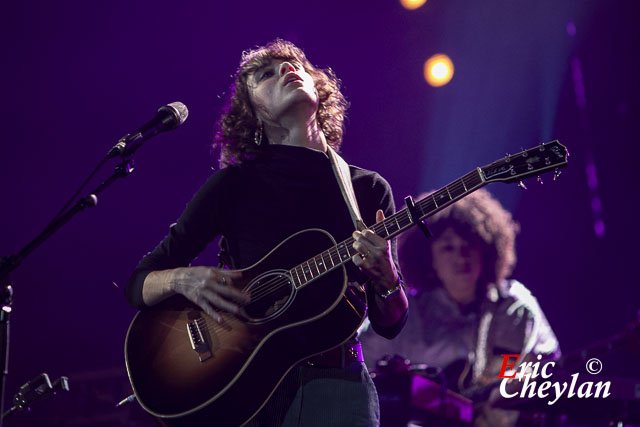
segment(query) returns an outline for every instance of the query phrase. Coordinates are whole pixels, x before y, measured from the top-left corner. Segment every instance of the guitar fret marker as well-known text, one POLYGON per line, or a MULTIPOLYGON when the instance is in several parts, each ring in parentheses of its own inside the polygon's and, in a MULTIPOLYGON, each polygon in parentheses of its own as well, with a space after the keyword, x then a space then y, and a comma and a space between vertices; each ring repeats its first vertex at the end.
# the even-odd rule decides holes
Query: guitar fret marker
POLYGON ((345 249, 345 252, 346 250, 347 254, 340 254, 341 258, 344 259, 346 259, 350 256, 346 255, 348 254, 348 250, 344 244, 342 244, 341 243, 340 248, 345 249))
POLYGON ((313 265, 316 269, 318 276, 320 273, 320 272, 316 262, 315 257, 310 261, 309 262, 310 266, 313 265))
POLYGON ((306 264, 308 266, 306 266, 304 271, 307 273, 309 273, 309 275, 312 279, 314 278, 309 261, 307 261, 306 264))
MULTIPOLYGON (((176 364, 174 357, 166 357, 167 352, 173 354, 178 350, 189 359, 180 364, 180 374, 194 379, 192 389, 206 389, 211 396, 217 396, 209 401, 224 425, 241 425, 247 422, 246 414, 256 413, 263 402, 248 402, 244 411, 228 411, 226 407, 218 408, 213 406, 230 401, 242 401, 247 391, 228 386, 220 376, 212 381, 200 368, 206 362, 209 373, 212 367, 224 376, 238 378, 250 370, 245 368, 253 356, 253 350, 266 349, 274 344, 272 331, 286 322, 291 330, 298 326, 296 315, 306 308, 299 306, 312 302, 318 310, 329 310, 322 298, 295 298, 289 287, 301 288, 319 283, 309 279, 317 269, 319 277, 329 271, 329 261, 333 265, 331 269, 336 269, 349 261, 348 256, 353 240, 348 238, 340 243, 326 238, 328 233, 323 232, 324 240, 315 237, 310 243, 325 241, 330 248, 310 259, 312 255, 298 248, 308 240, 292 236, 274 249, 297 254, 288 260, 299 264, 287 269, 266 270, 278 261, 285 261, 284 257, 269 254, 255 268, 257 274, 251 280, 247 274, 247 288, 257 291, 251 295, 251 302, 247 307, 250 317, 247 321, 256 332, 249 337, 242 328, 235 328, 231 317, 224 316, 226 324, 220 325, 201 311, 189 306, 180 310, 179 328, 175 321, 167 322, 167 315, 175 319, 176 309, 170 304, 166 309, 162 304, 155 309, 142 311, 132 322, 124 344, 127 372, 141 402, 162 416, 177 417, 195 409, 191 402, 180 403, 175 409, 167 409, 166 402, 176 402, 175 387, 164 387, 165 379, 153 380, 157 372, 174 372, 176 364), (167 337, 162 339, 157 351, 148 352, 149 344, 139 338, 167 337), (217 357, 218 349, 239 349, 237 358, 217 357), (284 316, 276 322, 269 321, 287 312, 296 314, 284 316), (175 342, 184 342, 184 348, 176 348, 175 342), (293 250, 286 246, 290 238, 293 250), (246 361, 238 363, 244 356, 246 361)), ((415 215, 420 215, 419 221, 426 218, 476 189, 493 182, 513 182, 566 166, 568 153, 565 147, 556 140, 545 145, 528 150, 526 158, 521 154, 511 156, 510 161, 499 160, 490 165, 475 169, 430 197, 426 197, 416 203, 415 215), (527 161, 535 167, 532 171, 527 171, 527 161), (444 199, 448 192, 449 200, 444 199)), ((412 226, 407 208, 389 217, 383 224, 372 226, 376 233, 386 230, 387 240, 412 226)), ((316 347, 307 348, 301 341, 293 359, 284 361, 292 364, 317 352, 316 347)), ((334 339, 345 334, 331 334, 324 337, 328 348, 340 342, 334 339)), ((275 380, 260 386, 276 388, 275 380)), ((319 284, 315 292, 325 292, 319 284)), ((278 355, 283 357, 289 355, 286 351, 278 355)), ((241 381, 252 382, 243 377, 241 381)))
MULTIPOLYGON (((466 175, 435 192, 418 202, 415 206, 420 217, 413 219, 408 211, 404 209, 372 227, 375 234, 386 239, 403 231, 412 226, 415 220, 420 221, 439 210, 489 182, 498 181, 495 177, 497 171, 501 170, 501 160, 485 167, 476 169, 466 175), (485 176, 485 169, 490 171, 488 176, 485 176)), ((352 246, 354 241, 350 238, 307 261, 294 269, 295 278, 292 274, 292 280, 296 278, 300 286, 344 263, 351 258, 352 254, 356 252, 352 246)), ((563 153, 564 146, 559 148, 553 146, 554 154, 566 163, 566 158, 563 153)), ((528 157, 521 153, 517 155, 509 157, 509 162, 514 161, 520 157, 528 157)), ((511 175, 517 174, 513 164, 504 172, 510 172, 511 175)), ((543 159, 547 167, 551 159, 547 157, 543 159)), ((532 163, 528 162, 527 167, 531 169, 532 163)))

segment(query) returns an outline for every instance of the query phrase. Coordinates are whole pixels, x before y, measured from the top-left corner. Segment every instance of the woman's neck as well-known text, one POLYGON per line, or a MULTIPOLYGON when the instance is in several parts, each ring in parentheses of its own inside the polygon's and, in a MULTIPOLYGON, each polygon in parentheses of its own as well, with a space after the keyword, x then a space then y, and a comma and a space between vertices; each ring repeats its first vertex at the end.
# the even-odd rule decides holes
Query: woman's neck
POLYGON ((327 150, 327 144, 325 136, 320 127, 314 115, 312 118, 307 121, 293 120, 288 123, 277 124, 277 125, 265 123, 265 132, 270 144, 279 145, 287 145, 304 147, 324 152, 327 150))

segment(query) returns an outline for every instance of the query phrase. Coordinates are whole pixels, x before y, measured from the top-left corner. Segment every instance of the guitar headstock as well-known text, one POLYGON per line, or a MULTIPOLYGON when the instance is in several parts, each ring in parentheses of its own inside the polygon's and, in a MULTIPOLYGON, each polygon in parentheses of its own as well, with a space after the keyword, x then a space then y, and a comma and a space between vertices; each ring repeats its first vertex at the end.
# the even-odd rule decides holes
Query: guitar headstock
POLYGON ((516 182, 529 177, 536 176, 548 171, 558 169, 566 166, 569 154, 565 146, 561 144, 558 140, 555 140, 513 155, 508 155, 501 159, 489 165, 480 168, 484 177, 487 182, 504 182, 509 183, 516 182))

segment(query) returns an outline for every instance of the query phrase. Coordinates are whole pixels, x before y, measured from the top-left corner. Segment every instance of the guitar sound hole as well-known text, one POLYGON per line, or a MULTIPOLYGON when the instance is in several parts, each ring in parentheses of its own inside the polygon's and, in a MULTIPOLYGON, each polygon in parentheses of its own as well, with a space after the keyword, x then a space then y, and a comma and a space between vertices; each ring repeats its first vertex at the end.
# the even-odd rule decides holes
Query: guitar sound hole
POLYGON ((253 281, 247 289, 251 294, 251 302, 245 306, 245 310, 251 319, 256 320, 264 320, 279 315, 281 311, 285 308, 291 300, 292 294, 292 286, 289 278, 281 273, 269 274, 260 277, 253 281))

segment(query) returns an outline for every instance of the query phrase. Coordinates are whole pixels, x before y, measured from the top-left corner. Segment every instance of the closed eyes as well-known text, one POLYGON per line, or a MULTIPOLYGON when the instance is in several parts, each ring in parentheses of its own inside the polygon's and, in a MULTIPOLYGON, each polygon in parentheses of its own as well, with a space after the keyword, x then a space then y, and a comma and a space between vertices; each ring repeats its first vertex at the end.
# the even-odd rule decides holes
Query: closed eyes
POLYGON ((259 75, 258 81, 261 81, 267 79, 272 76, 274 75, 274 71, 272 69, 268 69, 264 71, 259 75))
MULTIPOLYGON (((275 72, 273 68, 269 67, 267 67, 262 71, 258 72, 256 82, 260 82, 269 78, 275 75, 275 72)), ((296 61, 289 61, 290 64, 298 71, 302 70, 302 64, 296 61)))

